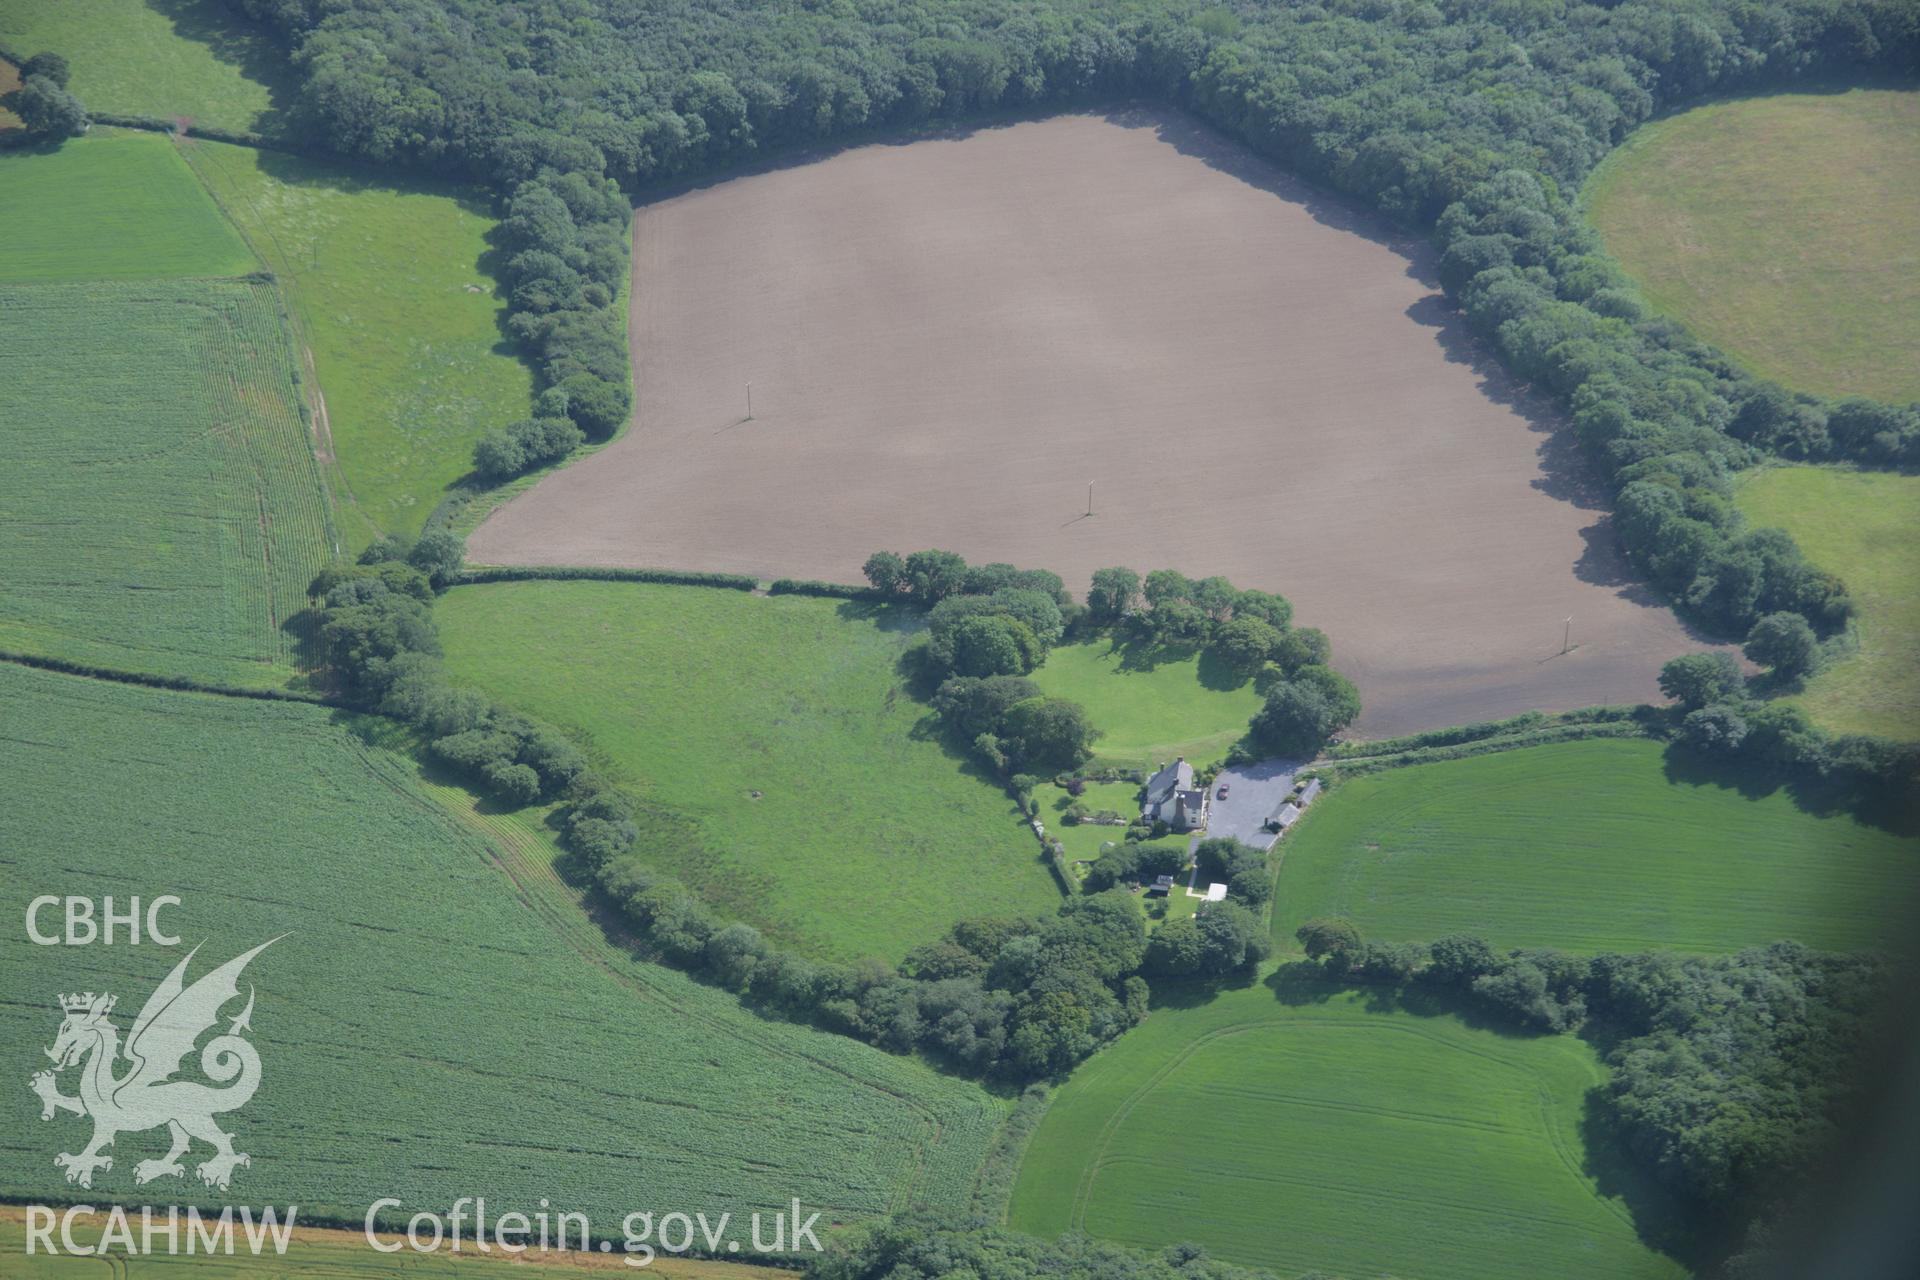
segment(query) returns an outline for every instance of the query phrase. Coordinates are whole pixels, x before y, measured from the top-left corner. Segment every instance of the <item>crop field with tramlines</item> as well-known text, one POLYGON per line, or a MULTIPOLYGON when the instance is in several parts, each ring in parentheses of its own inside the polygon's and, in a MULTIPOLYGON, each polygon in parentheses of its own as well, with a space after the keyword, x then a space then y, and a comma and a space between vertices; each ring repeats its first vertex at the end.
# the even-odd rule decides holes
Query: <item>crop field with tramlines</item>
POLYGON ((1438 1280, 1529 1280, 1543 1276, 1623 1280, 1684 1275, 1680 1266, 1640 1242, 1616 1186, 1603 1195, 1589 1170, 1608 1153, 1587 1150, 1581 1133, 1582 1097, 1604 1076, 1592 1048, 1572 1037, 1525 1037, 1470 1028, 1454 1017, 1377 1009, 1365 993, 1294 986, 1277 979, 1188 1007, 1164 1007, 1062 1086, 1028 1147, 1011 1203, 1011 1226, 1047 1236, 1070 1229, 1149 1248, 1173 1239, 1203 1240, 1215 1256, 1270 1268, 1277 1274, 1402 1275, 1438 1280))
POLYGON ((325 498, 301 413, 291 350, 272 286, 242 279, 0 285, 0 513, 0 560, 8 586, 0 601, 0 648, 158 674, 254 684, 284 681, 298 644, 287 624, 304 605, 306 583, 331 552, 325 498))
MULTIPOLYGON (((416 784, 414 767, 318 707, 156 691, 0 665, 0 702, 9 709, 0 767, 10 786, 0 880, 14 916, 31 897, 87 885, 102 893, 181 896, 170 921, 207 967, 284 933, 246 972, 259 994, 251 1023, 263 1063, 261 1090, 231 1124, 252 1160, 222 1197, 193 1182, 149 1186, 138 1194, 185 1202, 299 1203, 310 1216, 360 1217, 382 1195, 441 1212, 460 1194, 532 1209, 543 1195, 613 1230, 632 1208, 700 1207, 713 1214, 801 1201, 834 1222, 919 1202, 959 1208, 1005 1106, 977 1087, 841 1037, 757 1018, 728 996, 607 946, 552 880, 538 883, 536 855, 507 855, 416 784)), ((32 945, 17 928, 0 941, 0 1036, 11 1046, 51 1044, 74 969, 71 952, 32 945)), ((37 1099, 25 1087, 0 1091, 0 1197, 72 1197, 51 1158, 85 1140, 80 1119, 40 1122, 37 1099)), ((181 952, 123 945, 91 952, 88 983, 118 995, 122 1030, 181 952)), ((125 1134, 87 1197, 132 1198, 135 1160, 160 1153, 161 1136, 125 1134)))
POLYGON ((1658 950, 1724 953, 1785 938, 1822 948, 1864 949, 1901 936, 1920 888, 1920 843, 1843 813, 1824 817, 1801 809, 1784 789, 1747 795, 1740 779, 1716 778, 1652 742, 1597 740, 1524 748, 1462 760, 1411 766, 1342 782, 1317 803, 1284 841, 1273 914, 1276 945, 1294 949, 1293 931, 1314 916, 1348 916, 1371 938, 1423 942, 1455 931, 1479 934, 1498 947, 1543 946, 1578 952, 1658 950))

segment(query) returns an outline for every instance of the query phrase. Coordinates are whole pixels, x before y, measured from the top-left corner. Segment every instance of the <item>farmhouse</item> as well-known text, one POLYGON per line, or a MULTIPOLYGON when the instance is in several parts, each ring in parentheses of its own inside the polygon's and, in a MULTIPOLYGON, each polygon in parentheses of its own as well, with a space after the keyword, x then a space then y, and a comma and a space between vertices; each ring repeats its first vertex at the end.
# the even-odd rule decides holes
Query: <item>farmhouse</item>
POLYGON ((1147 781, 1141 815, 1148 822, 1163 821, 1176 830, 1193 830, 1205 826, 1206 792, 1194 788, 1194 769, 1184 758, 1177 758, 1172 764, 1163 766, 1147 781))

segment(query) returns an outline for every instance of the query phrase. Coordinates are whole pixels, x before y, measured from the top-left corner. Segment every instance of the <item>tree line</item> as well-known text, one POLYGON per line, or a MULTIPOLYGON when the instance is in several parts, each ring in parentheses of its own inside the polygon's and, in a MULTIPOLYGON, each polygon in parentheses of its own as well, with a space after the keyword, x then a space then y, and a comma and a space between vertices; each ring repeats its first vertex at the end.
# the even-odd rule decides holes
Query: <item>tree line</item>
MULTIPOLYGON (((1748 528, 1729 502, 1732 474, 1765 454, 1908 467, 1920 461, 1920 407, 1796 395, 1750 375, 1645 309, 1566 195, 1638 123, 1711 93, 1746 92, 1920 64, 1920 13, 1903 0, 1544 0, 1536 5, 1329 0, 1312 6, 1132 4, 1094 0, 880 0, 859 6, 767 6, 736 0, 667 7, 636 0, 581 0, 506 7, 469 0, 228 0, 286 41, 300 80, 290 127, 307 143, 381 162, 458 172, 491 184, 539 235, 518 241, 507 271, 515 330, 542 367, 544 384, 569 390, 542 405, 535 419, 569 418, 591 439, 624 419, 628 390, 618 314, 602 298, 618 292, 626 212, 599 198, 609 181, 629 192, 773 151, 924 123, 1145 96, 1187 108, 1262 156, 1434 236, 1445 289, 1516 374, 1558 396, 1616 494, 1623 543, 1639 568, 1706 624, 1739 634, 1765 613, 1795 612, 1826 634, 1851 610, 1839 582, 1811 570, 1786 534, 1748 528)), ((484 475, 541 464, 566 442, 565 435, 525 428, 480 459, 484 475)))
MULTIPOLYGON (((310 585, 312 627, 332 690, 343 701, 402 720, 422 736, 425 752, 481 793, 509 808, 560 800, 561 843, 657 957, 699 974, 770 1013, 853 1036, 895 1052, 922 1052, 966 1074, 1015 1080, 1057 1077, 1146 1015, 1149 977, 1218 978, 1247 971, 1269 954, 1260 918, 1238 902, 1211 904, 1203 918, 1150 943, 1139 901, 1125 890, 1075 896, 1050 917, 966 919, 893 966, 872 961, 848 965, 815 961, 771 946, 753 926, 720 918, 683 884, 646 866, 635 850, 670 848, 690 837, 671 813, 636 804, 592 771, 585 756, 563 733, 446 679, 431 608, 437 593, 465 579, 459 537, 437 528, 416 539, 382 538, 352 563, 328 567, 310 585)), ((940 569, 901 591, 917 601, 956 599, 969 584, 987 599, 1009 590, 1056 602, 1065 595, 1057 577, 993 565, 971 568, 943 553, 904 561, 940 569)), ((1048 698, 1020 699, 1040 703, 1032 723, 1046 725, 1048 698)))
POLYGON ((1594 1095, 1607 1119, 1640 1164, 1700 1219, 1742 1227, 1803 1181, 1863 1100, 1863 1063, 1877 1053, 1898 974, 1881 956, 1816 952, 1793 942, 1778 942, 1725 957, 1682 957, 1661 953, 1573 956, 1546 947, 1499 952, 1480 937, 1457 933, 1428 944, 1372 942, 1346 919, 1322 918, 1306 921, 1295 934, 1310 960, 1329 979, 1429 992, 1523 1029, 1544 1033, 1583 1032, 1604 1046, 1609 1078, 1594 1095))

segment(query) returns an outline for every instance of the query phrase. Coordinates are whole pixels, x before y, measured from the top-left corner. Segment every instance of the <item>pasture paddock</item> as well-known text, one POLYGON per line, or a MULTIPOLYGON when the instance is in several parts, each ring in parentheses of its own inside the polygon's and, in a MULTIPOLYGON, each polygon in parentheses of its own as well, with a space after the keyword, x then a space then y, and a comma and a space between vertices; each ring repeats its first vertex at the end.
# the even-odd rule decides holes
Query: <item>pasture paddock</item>
POLYGON ((1548 946, 1579 953, 1654 950, 1723 954, 1785 938, 1827 949, 1865 949, 1901 938, 1920 892, 1920 844, 1842 814, 1823 818, 1799 809, 1784 790, 1751 797, 1725 782, 1692 775, 1685 759, 1643 740, 1592 740, 1515 749, 1461 760, 1402 767, 1340 783, 1321 797, 1277 848, 1282 856, 1272 916, 1277 950, 1297 950, 1293 930, 1315 916, 1348 916, 1369 938, 1423 942, 1453 932, 1478 933, 1498 948, 1548 946))
POLYGON ((548 477, 489 516, 470 539, 475 562, 657 566, 852 581, 874 548, 949 547, 970 559, 1050 567, 1079 590, 1101 566, 1170 567, 1284 593, 1336 642, 1336 665, 1357 681, 1369 707, 1356 731, 1380 735, 1541 709, 1652 699, 1659 663, 1689 645, 1683 627, 1618 561, 1599 490, 1587 487, 1558 424, 1484 360, 1434 289, 1425 243, 1398 237, 1173 115, 1065 116, 899 146, 877 145, 709 185, 643 206, 636 216, 631 336, 638 402, 632 431, 609 448, 548 477), (1568 614, 1579 649, 1559 656, 1568 614), (1087 480, 1097 479, 1096 515, 1085 516, 1087 480))
POLYGON ((1592 1048, 1572 1036, 1523 1037, 1470 1028, 1452 1016, 1372 1008, 1366 994, 1269 980, 1254 986, 1156 1009, 1144 1023, 1078 1069, 1058 1091, 1026 1150, 1011 1199, 1009 1225, 1044 1236, 1072 1229, 1152 1250, 1186 1239, 1203 1241, 1213 1255, 1291 1277, 1313 1269, 1339 1275, 1415 1275, 1432 1280, 1529 1280, 1541 1276, 1618 1280, 1681 1277, 1685 1269, 1641 1242, 1616 1186, 1601 1192, 1580 1128, 1584 1095, 1604 1077, 1592 1048))
POLYGON ((999 783, 941 740, 927 707, 913 699, 901 662, 921 632, 917 615, 834 600, 649 584, 551 581, 458 587, 435 606, 450 673, 518 709, 574 732, 610 779, 656 811, 660 827, 644 833, 638 852, 652 867, 682 880, 723 913, 748 921, 785 946, 844 959, 875 955, 892 962, 966 916, 1051 914, 1060 897, 1035 840, 999 783))
POLYGON ((324 396, 324 442, 337 467, 347 541, 356 549, 383 532, 415 534, 451 484, 469 471, 474 442, 483 434, 529 414, 530 373, 501 338, 502 303, 481 263, 495 220, 476 192, 449 183, 198 140, 183 154, 283 286, 324 396))
MULTIPOLYGON (((533 861, 419 786, 416 767, 326 708, 150 690, 0 664, 0 704, 8 710, 0 757, 10 796, 0 879, 10 904, 42 894, 176 892, 179 930, 211 964, 285 933, 247 972, 259 991, 252 1026, 264 1066, 261 1090, 231 1124, 254 1159, 225 1194, 189 1181, 146 1188, 169 1203, 298 1203, 310 1217, 358 1221, 384 1195, 442 1213, 461 1194, 531 1209, 542 1196, 610 1225, 635 1208, 769 1209, 796 1195, 831 1221, 851 1221, 922 1203, 958 1210, 1007 1105, 978 1087, 846 1038, 758 1017, 724 993, 611 946, 533 861)), ((128 1021, 181 953, 148 945, 72 950, 34 946, 17 927, 0 937, 0 1042, 27 1052, 53 1041, 61 990, 111 990, 128 1021)), ((22 1087, 0 1091, 0 1198, 37 1201, 74 1196, 50 1157, 75 1139, 76 1116, 42 1124, 35 1094, 22 1087)), ((134 1197, 134 1162, 161 1149, 165 1135, 125 1134, 91 1192, 97 1204, 134 1197)))
POLYGON ((268 131, 274 127, 277 101, 287 95, 290 79, 283 56, 268 35, 242 18, 223 0, 0 0, 0 42, 25 56, 49 50, 67 57, 71 71, 70 88, 92 112, 190 119, 200 124, 238 131, 268 131))
POLYGON ((1800 390, 1901 402, 1920 400, 1920 91, 1857 88, 1841 93, 1776 95, 1711 104, 1643 127, 1611 154, 1588 181, 1583 197, 1589 216, 1651 304, 1761 374, 1800 390))
POLYGON ((1920 554, 1920 478, 1888 472, 1861 472, 1832 468, 1783 466, 1749 472, 1735 494, 1740 508, 1755 525, 1786 528, 1817 567, 1843 576, 1858 611, 1852 630, 1857 648, 1814 676, 1795 698, 1821 726, 1839 733, 1873 733, 1900 739, 1920 738, 1920 554))
POLYGON ((1253 681, 1222 673, 1203 653, 1153 650, 1101 636, 1093 641, 1056 647, 1030 678, 1048 694, 1080 702, 1103 733, 1094 743, 1097 764, 1152 768, 1180 755, 1202 764, 1220 759, 1247 731, 1248 721, 1262 703, 1253 681))

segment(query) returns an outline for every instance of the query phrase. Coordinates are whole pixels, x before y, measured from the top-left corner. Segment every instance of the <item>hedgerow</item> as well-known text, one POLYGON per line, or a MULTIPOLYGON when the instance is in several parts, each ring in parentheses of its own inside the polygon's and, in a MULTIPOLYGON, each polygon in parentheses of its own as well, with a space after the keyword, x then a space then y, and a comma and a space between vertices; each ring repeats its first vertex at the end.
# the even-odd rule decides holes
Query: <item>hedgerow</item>
POLYGON ((597 566, 481 566, 462 570, 452 585, 475 585, 500 582, 542 580, 590 580, 621 581, 710 587, 750 592, 758 588, 758 580, 750 576, 736 574, 597 566))

